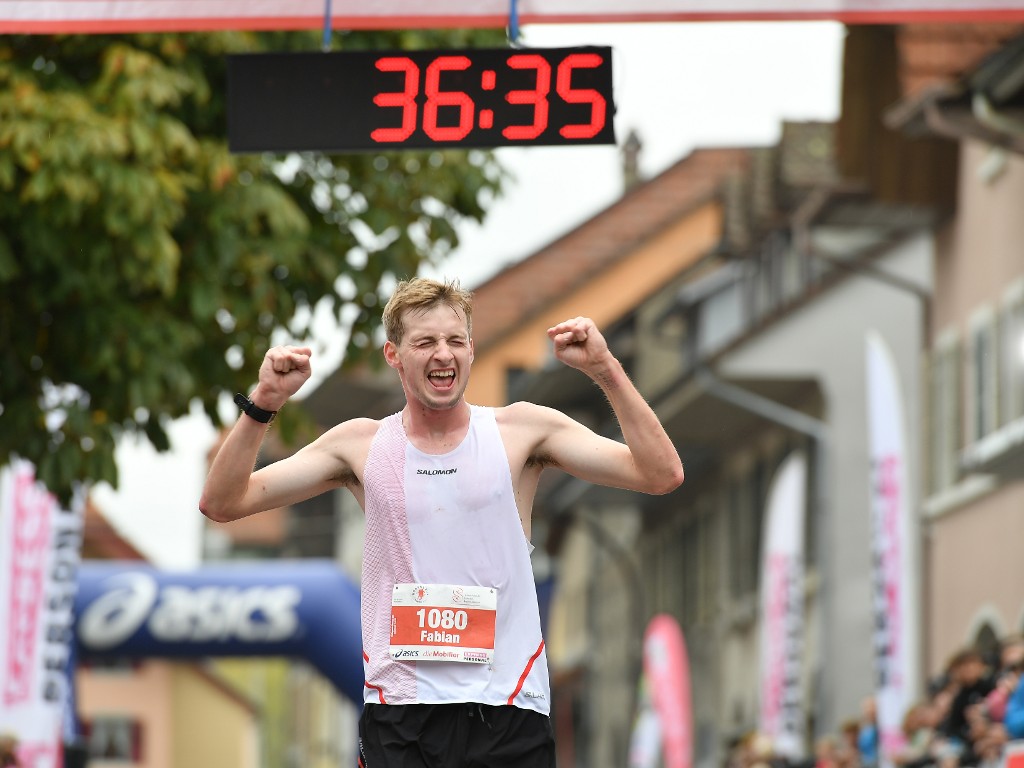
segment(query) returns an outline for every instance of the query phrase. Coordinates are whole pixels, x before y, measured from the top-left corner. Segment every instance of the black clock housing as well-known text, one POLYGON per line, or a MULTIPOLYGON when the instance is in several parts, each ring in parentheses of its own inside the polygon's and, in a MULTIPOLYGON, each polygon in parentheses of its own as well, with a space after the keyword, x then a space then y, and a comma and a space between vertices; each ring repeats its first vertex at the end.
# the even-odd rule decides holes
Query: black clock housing
POLYGON ((232 153, 310 151, 339 152, 441 147, 481 147, 615 143, 611 48, 593 46, 573 48, 534 48, 238 54, 228 56, 228 143, 232 153))

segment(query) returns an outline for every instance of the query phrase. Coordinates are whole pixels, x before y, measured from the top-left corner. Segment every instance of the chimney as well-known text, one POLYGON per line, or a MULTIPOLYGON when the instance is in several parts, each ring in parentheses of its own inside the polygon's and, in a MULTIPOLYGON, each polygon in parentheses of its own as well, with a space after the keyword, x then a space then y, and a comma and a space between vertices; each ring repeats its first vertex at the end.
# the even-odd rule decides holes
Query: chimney
POLYGON ((631 129, 622 146, 622 159, 624 192, 627 192, 642 180, 640 176, 639 165, 639 157, 642 147, 642 143, 636 131, 631 129))

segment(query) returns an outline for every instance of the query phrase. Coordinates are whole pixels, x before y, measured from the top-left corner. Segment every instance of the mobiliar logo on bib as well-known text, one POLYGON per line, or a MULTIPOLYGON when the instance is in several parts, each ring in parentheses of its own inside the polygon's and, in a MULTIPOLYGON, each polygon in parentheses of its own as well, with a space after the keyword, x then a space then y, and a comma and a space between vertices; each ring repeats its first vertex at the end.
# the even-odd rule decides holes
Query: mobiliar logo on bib
POLYGON ((491 587, 431 584, 399 584, 394 587, 391 623, 391 657, 397 660, 420 660, 427 659, 489 664, 493 659, 497 596, 497 590, 491 587))

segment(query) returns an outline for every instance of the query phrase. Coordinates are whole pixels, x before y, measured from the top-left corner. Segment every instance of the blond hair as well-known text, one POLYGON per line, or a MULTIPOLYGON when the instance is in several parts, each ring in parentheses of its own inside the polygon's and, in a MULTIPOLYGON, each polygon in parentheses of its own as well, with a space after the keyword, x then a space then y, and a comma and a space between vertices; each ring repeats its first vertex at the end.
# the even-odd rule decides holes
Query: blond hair
POLYGON ((440 281, 428 278, 417 277, 410 280, 400 282, 383 310, 382 320, 387 339, 396 345, 400 343, 404 333, 404 315, 411 310, 427 311, 439 305, 446 305, 463 313, 467 322, 467 330, 470 336, 472 331, 472 293, 461 288, 457 280, 449 281, 440 281))

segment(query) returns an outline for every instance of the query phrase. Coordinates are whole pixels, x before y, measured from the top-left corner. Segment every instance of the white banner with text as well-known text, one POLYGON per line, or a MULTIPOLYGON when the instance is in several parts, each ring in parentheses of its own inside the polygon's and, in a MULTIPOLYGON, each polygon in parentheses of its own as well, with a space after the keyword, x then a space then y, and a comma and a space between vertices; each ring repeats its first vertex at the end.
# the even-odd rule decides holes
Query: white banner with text
POLYGON ((73 607, 81 548, 84 504, 77 500, 67 509, 62 508, 53 494, 36 480, 32 464, 19 460, 0 471, 0 734, 12 734, 18 741, 18 753, 23 768, 59 768, 63 761, 64 716, 69 695, 68 662, 73 636, 73 607))

